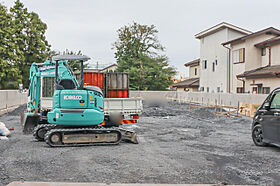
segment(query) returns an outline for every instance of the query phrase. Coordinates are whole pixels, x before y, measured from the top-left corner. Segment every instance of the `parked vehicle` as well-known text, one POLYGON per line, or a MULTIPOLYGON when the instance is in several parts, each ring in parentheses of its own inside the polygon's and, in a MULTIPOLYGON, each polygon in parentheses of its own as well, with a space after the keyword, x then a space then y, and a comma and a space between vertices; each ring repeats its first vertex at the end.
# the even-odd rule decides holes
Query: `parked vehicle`
POLYGON ((252 137, 255 144, 255 145, 260 146, 265 146, 269 144, 275 145, 280 147, 280 87, 272 91, 268 96, 263 103, 257 110, 254 116, 252 126, 252 137))

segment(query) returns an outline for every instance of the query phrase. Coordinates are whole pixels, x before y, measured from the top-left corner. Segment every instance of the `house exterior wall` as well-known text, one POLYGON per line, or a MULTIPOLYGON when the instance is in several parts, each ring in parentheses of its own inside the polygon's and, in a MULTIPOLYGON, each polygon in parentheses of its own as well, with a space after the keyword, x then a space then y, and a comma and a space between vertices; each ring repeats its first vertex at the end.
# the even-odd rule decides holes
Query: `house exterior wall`
POLYGON ((265 50, 265 55, 263 56, 261 56, 261 66, 263 67, 269 65, 269 49, 267 48, 263 49, 265 50))
POLYGON ((114 72, 117 68, 117 66, 115 65, 113 66, 112 66, 100 71, 100 72, 104 73, 103 72, 113 71, 114 72))
MULTIPOLYGON (((255 47, 255 44, 264 41, 273 37, 275 37, 275 35, 274 35, 263 34, 258 36, 246 39, 246 40, 240 43, 235 44, 231 45, 231 65, 232 69, 231 74, 231 87, 232 93, 237 93, 237 87, 243 87, 243 85, 242 81, 237 79, 236 76, 246 71, 252 70, 261 67, 267 66, 269 62, 269 51, 267 47, 266 51, 266 55, 264 56, 261 55, 261 48, 259 48, 255 47), (245 48, 245 62, 243 63, 238 63, 234 64, 233 61, 233 51, 237 50, 243 48, 245 48)), ((250 85, 249 87, 247 86, 251 84, 246 81, 249 81, 245 79, 246 83, 245 84, 245 92, 251 91, 250 85)), ((280 52, 280 46, 279 48, 275 50, 280 52)), ((276 53, 275 51, 275 58, 278 57, 276 53)))
MULTIPOLYGON (((255 69, 262 66, 262 62, 261 49, 254 46, 258 43, 264 41, 273 37, 275 37, 275 35, 274 35, 263 34, 258 36, 246 39, 245 44, 245 71, 247 71, 255 69)), ((267 54, 268 56, 268 53, 267 54)))
MULTIPOLYGON (((231 92, 233 93, 237 93, 237 87, 243 87, 243 83, 242 81, 237 79, 236 75, 243 73, 245 70, 245 62, 241 63, 234 63, 233 60, 233 51, 240 49, 245 48, 245 52, 246 54, 245 42, 240 43, 236 44, 231 47, 231 67, 232 71, 231 76, 231 92)), ((246 58, 245 56, 245 60, 246 62, 246 58)))
POLYGON ((227 28, 223 29, 218 31, 210 35, 204 37, 200 39, 200 71, 201 69, 200 78, 200 87, 204 87, 204 92, 207 92, 207 89, 209 89, 209 92, 218 92, 218 87, 220 90, 220 92, 227 92, 228 88, 228 55, 229 53, 227 49, 221 45, 221 43, 246 35, 227 28), (203 69, 203 61, 207 59, 207 69, 203 69), (215 71, 213 71, 213 64, 217 59, 217 64, 218 65, 214 64, 215 71))
MULTIPOLYGON (((280 43, 279 43, 276 45, 271 46, 271 65, 280 65, 280 43)), ((267 52, 267 57, 268 55, 268 50, 267 52)))
POLYGON ((262 78, 250 79, 246 79, 245 84, 245 93, 252 93, 252 91, 253 87, 257 87, 256 83, 257 84, 262 84, 262 87, 270 87, 270 92, 276 88, 279 87, 279 81, 280 79, 275 77, 270 77, 272 78, 262 78))
POLYGON ((198 65, 194 66, 189 67, 189 77, 192 78, 199 78, 200 76, 200 66, 198 65), (197 73, 195 76, 195 69, 197 69, 197 73))

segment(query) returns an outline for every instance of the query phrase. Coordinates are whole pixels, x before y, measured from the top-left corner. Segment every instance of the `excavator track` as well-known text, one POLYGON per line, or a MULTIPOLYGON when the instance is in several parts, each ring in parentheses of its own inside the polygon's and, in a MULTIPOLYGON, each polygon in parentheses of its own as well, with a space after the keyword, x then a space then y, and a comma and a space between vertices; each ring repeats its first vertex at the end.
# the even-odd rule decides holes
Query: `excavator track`
POLYGON ((45 135, 45 141, 49 146, 54 147, 59 147, 80 146, 86 146, 107 145, 115 145, 119 144, 122 138, 122 133, 117 129, 95 128, 77 128, 75 129, 52 129, 48 131, 45 135))
POLYGON ((52 124, 40 124, 42 125, 38 125, 34 128, 33 132, 33 136, 34 136, 36 140, 40 141, 44 141, 45 134, 50 130, 55 128, 58 125, 52 124))

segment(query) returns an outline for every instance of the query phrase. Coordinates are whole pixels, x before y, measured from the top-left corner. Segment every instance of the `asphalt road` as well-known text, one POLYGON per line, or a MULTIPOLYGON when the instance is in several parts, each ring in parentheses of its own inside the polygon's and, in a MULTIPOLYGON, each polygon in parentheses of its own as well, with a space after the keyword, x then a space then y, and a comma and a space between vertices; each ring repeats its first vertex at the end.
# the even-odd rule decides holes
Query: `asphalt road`
POLYGON ((1 116, 0 121, 4 122, 8 127, 14 127, 15 129, 8 141, 0 140, 0 185, 5 185, 13 181, 23 180, 28 181, 92 182, 113 183, 216 183, 239 184, 261 184, 280 183, 280 149, 275 147, 256 147, 253 143, 250 136, 251 120, 247 118, 230 118, 214 116, 208 109, 190 110, 187 104, 181 105, 174 103, 156 107, 145 105, 145 110, 138 124, 132 127, 138 132, 140 144, 122 143, 116 146, 69 147, 65 148, 50 148, 43 142, 36 142, 31 135, 23 135, 19 124, 22 107, 9 114, 1 116))

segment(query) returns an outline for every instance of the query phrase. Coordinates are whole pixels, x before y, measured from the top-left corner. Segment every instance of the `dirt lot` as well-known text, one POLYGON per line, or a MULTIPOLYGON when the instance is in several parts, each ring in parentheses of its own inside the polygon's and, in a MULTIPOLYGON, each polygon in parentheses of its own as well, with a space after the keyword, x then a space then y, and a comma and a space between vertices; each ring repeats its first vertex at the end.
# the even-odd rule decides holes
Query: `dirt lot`
POLYGON ((250 134, 251 120, 247 118, 226 118, 225 116, 217 117, 207 109, 189 110, 189 105, 183 104, 170 103, 159 107, 145 105, 145 111, 139 123, 134 127, 138 132, 140 141, 139 145, 125 143, 115 146, 56 148, 51 148, 42 142, 36 142, 31 135, 23 135, 19 124, 21 108, 11 113, 0 117, 0 121, 4 122, 9 127, 16 128, 8 141, 0 141, 0 186, 16 180, 39 181, 99 182, 114 183, 215 183, 242 184, 280 183, 280 149, 275 147, 256 147, 251 140, 250 134))

